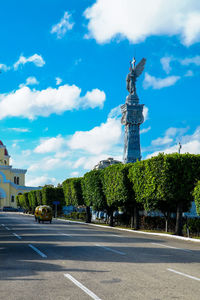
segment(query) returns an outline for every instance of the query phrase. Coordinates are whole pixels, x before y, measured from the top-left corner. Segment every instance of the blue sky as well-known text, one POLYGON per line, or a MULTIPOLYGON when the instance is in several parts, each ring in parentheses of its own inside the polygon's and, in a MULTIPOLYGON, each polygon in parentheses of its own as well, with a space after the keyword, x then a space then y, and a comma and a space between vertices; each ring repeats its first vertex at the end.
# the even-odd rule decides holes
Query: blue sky
POLYGON ((145 121, 141 126, 141 140, 142 158, 144 159, 161 152, 169 153, 177 151, 179 140, 182 144, 181 152, 200 153, 200 91, 199 87, 200 63, 200 4, 198 0, 95 0, 43 0, 37 1, 9 0, 0 2, 0 38, 1 42, 0 61, 0 124, 0 138, 6 146, 12 158, 13 167, 27 169, 27 185, 37 186, 51 183, 56 184, 70 177, 81 176, 92 168, 100 160, 111 156, 122 161, 124 128, 120 124, 120 108, 128 94, 125 79, 129 69, 129 62, 134 55, 138 63, 144 56, 147 60, 145 70, 136 84, 140 103, 145 104, 145 121))

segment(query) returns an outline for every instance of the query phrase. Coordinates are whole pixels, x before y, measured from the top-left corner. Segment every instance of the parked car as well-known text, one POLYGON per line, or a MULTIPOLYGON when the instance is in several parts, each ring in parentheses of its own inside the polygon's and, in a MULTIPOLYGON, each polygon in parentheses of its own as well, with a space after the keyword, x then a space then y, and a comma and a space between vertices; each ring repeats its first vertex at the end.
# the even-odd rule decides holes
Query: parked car
POLYGON ((4 206, 3 209, 3 211, 11 212, 15 212, 18 210, 16 208, 9 206, 4 206))

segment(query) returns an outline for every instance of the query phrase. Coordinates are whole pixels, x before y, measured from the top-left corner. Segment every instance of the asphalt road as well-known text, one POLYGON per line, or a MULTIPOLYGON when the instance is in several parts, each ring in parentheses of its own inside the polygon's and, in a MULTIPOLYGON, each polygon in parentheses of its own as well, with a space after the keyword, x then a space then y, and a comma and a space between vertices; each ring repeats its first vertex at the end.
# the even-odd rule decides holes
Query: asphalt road
POLYGON ((60 300, 72 299, 79 300, 99 299, 103 300, 118 299, 122 300, 133 299, 163 300, 168 299, 185 299, 195 300, 200 299, 200 243, 188 242, 162 237, 148 236, 141 234, 114 230, 67 222, 55 220, 51 223, 39 224, 35 222, 33 217, 14 213, 8 213, 0 212, 0 299, 11 300, 36 299, 49 300, 53 299, 60 300))

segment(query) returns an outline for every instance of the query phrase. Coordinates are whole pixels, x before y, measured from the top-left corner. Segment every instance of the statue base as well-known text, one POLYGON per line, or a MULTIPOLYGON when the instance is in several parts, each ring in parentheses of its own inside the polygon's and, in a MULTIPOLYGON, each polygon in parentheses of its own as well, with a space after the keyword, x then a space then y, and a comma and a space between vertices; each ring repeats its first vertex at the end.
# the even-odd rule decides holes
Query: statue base
POLYGON ((134 94, 129 94, 126 98, 126 103, 130 105, 134 105, 139 104, 139 99, 136 93, 134 94))

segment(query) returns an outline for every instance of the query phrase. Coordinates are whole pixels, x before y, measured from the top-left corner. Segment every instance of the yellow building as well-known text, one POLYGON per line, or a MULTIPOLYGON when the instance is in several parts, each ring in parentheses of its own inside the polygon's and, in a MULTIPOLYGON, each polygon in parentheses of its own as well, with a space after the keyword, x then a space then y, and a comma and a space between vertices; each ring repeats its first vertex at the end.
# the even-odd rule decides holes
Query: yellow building
POLYGON ((5 145, 0 140, 0 207, 7 206, 17 207, 16 198, 17 194, 23 194, 24 192, 28 192, 32 190, 36 190, 39 188, 35 187, 26 187, 25 184, 25 175, 27 170, 21 169, 17 169, 13 168, 10 164, 10 157, 7 150, 5 145))

